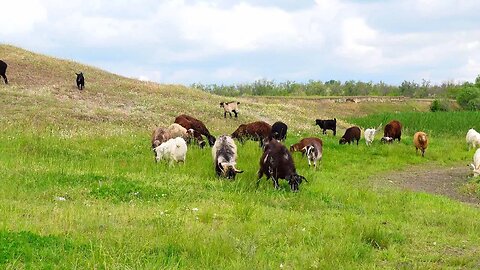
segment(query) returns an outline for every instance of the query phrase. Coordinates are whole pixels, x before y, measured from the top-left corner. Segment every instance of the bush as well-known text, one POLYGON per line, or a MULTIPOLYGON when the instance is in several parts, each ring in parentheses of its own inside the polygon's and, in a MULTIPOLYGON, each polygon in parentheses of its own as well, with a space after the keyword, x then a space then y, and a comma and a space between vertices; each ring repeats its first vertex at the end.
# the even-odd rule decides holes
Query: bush
POLYGON ((430 106, 430 110, 431 112, 442 111, 449 111, 450 109, 449 102, 446 100, 444 100, 434 99, 430 106))
POLYGON ((463 109, 468 110, 480 110, 480 88, 479 88, 472 86, 466 86, 466 87, 462 89, 459 93, 457 97, 457 101, 458 103, 463 109))

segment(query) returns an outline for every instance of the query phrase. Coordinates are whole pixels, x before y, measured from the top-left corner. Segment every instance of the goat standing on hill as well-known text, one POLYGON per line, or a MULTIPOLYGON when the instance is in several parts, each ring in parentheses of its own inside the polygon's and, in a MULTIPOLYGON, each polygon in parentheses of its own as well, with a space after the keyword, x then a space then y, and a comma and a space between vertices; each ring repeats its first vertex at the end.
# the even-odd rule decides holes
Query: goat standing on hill
POLYGON ((232 111, 235 115, 235 117, 236 119, 238 115, 237 110, 238 112, 238 105, 241 103, 239 102, 232 101, 230 102, 222 102, 220 103, 220 107, 224 109, 224 118, 226 118, 226 114, 229 113, 231 119, 232 115, 231 113, 232 111))
POLYGON ((5 84, 8 84, 8 80, 6 74, 7 65, 4 61, 0 60, 0 76, 4 78, 4 79, 5 84))
POLYGON ((83 90, 85 84, 84 80, 84 76, 82 72, 78 73, 75 73, 77 77, 76 79, 76 83, 79 90, 83 90))

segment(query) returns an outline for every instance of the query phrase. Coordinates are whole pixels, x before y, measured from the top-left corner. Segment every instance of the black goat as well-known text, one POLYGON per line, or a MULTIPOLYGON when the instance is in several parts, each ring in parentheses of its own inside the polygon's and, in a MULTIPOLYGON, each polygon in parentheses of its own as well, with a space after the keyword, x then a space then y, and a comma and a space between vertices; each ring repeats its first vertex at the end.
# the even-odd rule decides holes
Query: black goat
POLYGON ((336 136, 336 118, 332 119, 334 120, 325 120, 317 119, 315 120, 316 124, 317 125, 323 130, 323 134, 326 134, 326 130, 329 129, 333 131, 333 135, 336 136))
POLYGON ((279 122, 275 122, 272 126, 271 132, 271 136, 275 139, 280 141, 284 141, 286 138, 288 127, 285 123, 278 121, 279 122))
POLYGON ((6 84, 8 84, 8 80, 6 74, 6 70, 8 65, 4 62, 5 61, 0 60, 0 76, 4 78, 5 85, 6 84))
POLYGON ((77 75, 76 82, 77 86, 79 90, 83 90, 85 84, 84 80, 84 76, 82 72, 78 73, 74 73, 77 75))

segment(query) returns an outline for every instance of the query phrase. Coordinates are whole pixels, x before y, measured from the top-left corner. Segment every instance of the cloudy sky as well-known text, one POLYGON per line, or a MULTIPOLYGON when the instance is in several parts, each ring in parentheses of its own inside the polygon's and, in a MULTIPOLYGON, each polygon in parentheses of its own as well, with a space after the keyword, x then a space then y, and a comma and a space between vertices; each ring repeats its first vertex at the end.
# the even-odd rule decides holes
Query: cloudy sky
POLYGON ((2 2, 0 41, 45 54, 77 61, 130 77, 165 83, 244 83, 263 78, 277 81, 340 80, 384 81, 393 84, 399 84, 404 80, 429 80, 437 84, 448 80, 473 81, 480 72, 480 0, 404 0, 400 1, 310 0, 258 0, 230 1, 175 0, 169 1, 145 0, 128 1, 124 0, 109 1, 105 0, 71 1, 57 0, 14 0, 2 2))

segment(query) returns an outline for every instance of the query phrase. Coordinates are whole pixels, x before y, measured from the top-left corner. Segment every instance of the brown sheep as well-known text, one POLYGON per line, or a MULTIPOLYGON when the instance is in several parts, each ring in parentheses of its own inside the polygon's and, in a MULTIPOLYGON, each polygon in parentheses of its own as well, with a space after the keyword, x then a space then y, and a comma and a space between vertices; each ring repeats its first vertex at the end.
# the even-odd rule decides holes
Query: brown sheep
POLYGON ((424 157, 424 155, 425 151, 428 146, 428 138, 426 133, 422 132, 416 132, 414 135, 414 139, 413 139, 416 150, 417 155, 418 153, 418 149, 420 149, 422 153, 422 157, 424 157))
POLYGON ((361 136, 361 131, 359 127, 355 126, 348 128, 345 132, 345 133, 339 141, 339 144, 346 144, 346 143, 350 144, 350 143, 355 141, 356 139, 357 144, 357 146, 361 136))
POLYGON ((215 137, 211 135, 209 131, 206 127, 203 122, 193 117, 183 114, 176 117, 174 122, 181 125, 182 126, 187 129, 187 130, 192 129, 197 132, 198 132, 194 137, 198 139, 198 133, 202 135, 206 136, 210 146, 213 146, 215 142, 215 137))
POLYGON ((384 137, 391 137, 393 140, 398 139, 399 143, 401 139, 401 131, 402 127, 400 122, 396 120, 393 120, 387 124, 384 129, 384 137))
POLYGON ((263 121, 259 121, 246 124, 242 124, 232 133, 231 137, 239 140, 242 144, 245 139, 251 139, 255 141, 260 141, 260 145, 263 146, 263 140, 269 138, 272 129, 271 125, 263 121))
POLYGON ((290 152, 293 152, 291 153, 298 151, 302 152, 302 154, 305 153, 305 147, 314 143, 317 144, 319 144, 323 146, 323 143, 321 139, 320 138, 312 137, 307 137, 309 138, 304 138, 302 139, 297 143, 290 146, 290 152))

